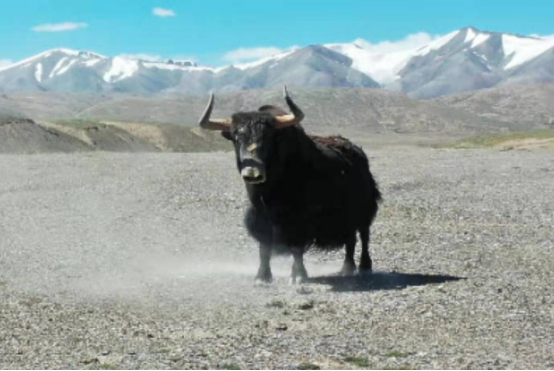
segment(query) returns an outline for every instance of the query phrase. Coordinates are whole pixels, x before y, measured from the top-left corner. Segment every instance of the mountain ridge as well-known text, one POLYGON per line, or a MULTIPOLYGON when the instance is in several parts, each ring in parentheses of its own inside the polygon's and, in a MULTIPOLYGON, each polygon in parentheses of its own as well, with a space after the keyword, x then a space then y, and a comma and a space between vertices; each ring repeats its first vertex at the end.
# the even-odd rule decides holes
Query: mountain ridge
POLYGON ((109 57, 97 53, 62 48, 49 50, 0 69, 0 92, 32 91, 150 94, 167 92, 172 93, 203 94, 210 91, 225 92, 272 88, 285 84, 295 87, 312 88, 328 87, 381 88, 403 92, 414 98, 430 98, 512 84, 554 82, 554 39, 482 30, 469 26, 450 33, 419 47, 385 53, 380 53, 356 43, 312 45, 293 49, 253 62, 221 67, 199 66, 191 62, 171 61, 160 62, 130 59, 119 56, 109 57))

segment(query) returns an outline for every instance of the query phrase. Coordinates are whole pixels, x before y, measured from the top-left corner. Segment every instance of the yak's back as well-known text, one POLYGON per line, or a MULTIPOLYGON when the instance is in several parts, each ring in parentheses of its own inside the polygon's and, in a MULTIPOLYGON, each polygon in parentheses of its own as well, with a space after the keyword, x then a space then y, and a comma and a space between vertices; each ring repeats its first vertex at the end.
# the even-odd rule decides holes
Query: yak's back
POLYGON ((339 135, 329 136, 323 136, 309 135, 310 138, 325 155, 335 158, 338 160, 346 161, 350 166, 354 165, 367 164, 367 158, 362 149, 346 138, 339 135))
POLYGON ((329 136, 318 136, 313 134, 308 136, 315 142, 322 145, 328 146, 339 149, 342 148, 347 148, 353 145, 349 140, 339 135, 329 136))

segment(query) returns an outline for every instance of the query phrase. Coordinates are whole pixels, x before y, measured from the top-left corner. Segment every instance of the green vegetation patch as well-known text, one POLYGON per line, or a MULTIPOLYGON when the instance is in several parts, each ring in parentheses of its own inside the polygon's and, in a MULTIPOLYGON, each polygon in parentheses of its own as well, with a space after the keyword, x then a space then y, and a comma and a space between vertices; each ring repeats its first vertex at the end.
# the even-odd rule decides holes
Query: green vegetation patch
POLYGON ((359 357, 346 357, 344 360, 344 361, 355 365, 358 367, 364 368, 369 367, 369 363, 368 359, 359 357))
POLYGON ((497 147, 509 142, 518 142, 528 140, 537 140, 554 139, 554 130, 550 129, 542 129, 540 130, 535 130, 523 132, 511 132, 472 137, 455 142, 445 146, 447 148, 465 149, 478 148, 488 148, 497 147))
POLYGON ((386 353, 386 356, 389 357, 400 358, 408 356, 408 355, 409 354, 398 351, 393 350, 386 353))

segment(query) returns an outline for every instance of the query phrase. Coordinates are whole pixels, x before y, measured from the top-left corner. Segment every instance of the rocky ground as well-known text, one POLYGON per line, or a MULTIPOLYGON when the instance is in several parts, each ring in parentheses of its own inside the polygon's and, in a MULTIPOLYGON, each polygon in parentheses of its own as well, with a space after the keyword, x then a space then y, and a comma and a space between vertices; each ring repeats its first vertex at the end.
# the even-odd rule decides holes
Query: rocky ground
POLYGON ((554 368, 554 230, 554 155, 550 152, 419 149, 369 151, 372 167, 386 198, 373 230, 372 253, 376 274, 343 279, 332 275, 341 267, 342 253, 308 255, 307 267, 312 281, 298 286, 288 286, 289 259, 274 260, 275 283, 256 287, 253 283, 257 262, 257 249, 241 225, 246 196, 230 153, 189 154, 91 153, 0 156, 0 368, 386 368, 554 368))

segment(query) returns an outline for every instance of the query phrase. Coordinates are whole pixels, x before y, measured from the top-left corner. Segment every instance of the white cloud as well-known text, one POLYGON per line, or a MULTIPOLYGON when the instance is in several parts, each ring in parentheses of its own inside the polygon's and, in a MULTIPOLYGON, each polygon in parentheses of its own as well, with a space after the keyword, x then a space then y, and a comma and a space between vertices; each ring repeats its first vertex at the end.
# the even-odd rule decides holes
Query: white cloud
POLYGON ((161 8, 157 7, 159 8, 155 8, 152 10, 152 14, 159 17, 175 17, 177 14, 173 11, 174 10, 161 8))
POLYGON ((255 48, 241 48, 228 52, 222 56, 222 60, 235 63, 238 62, 249 61, 257 59, 260 59, 272 56, 281 53, 285 50, 275 47, 259 47, 255 48))
POLYGON ((0 68, 6 67, 9 66, 14 63, 12 60, 8 59, 0 59, 0 68))
POLYGON ((441 37, 440 35, 431 35, 425 32, 420 32, 415 34, 411 34, 400 40, 394 41, 382 41, 375 44, 361 38, 353 41, 359 46, 375 54, 384 54, 416 49, 424 46, 441 37))
POLYGON ((118 56, 126 59, 139 60, 157 62, 162 60, 162 57, 158 55, 154 55, 143 53, 138 53, 134 54, 122 54, 118 56))
POLYGON ((88 27, 88 23, 84 23, 64 22, 66 23, 50 24, 45 24, 36 26, 32 28, 33 31, 38 32, 58 32, 71 31, 79 29, 88 27))

